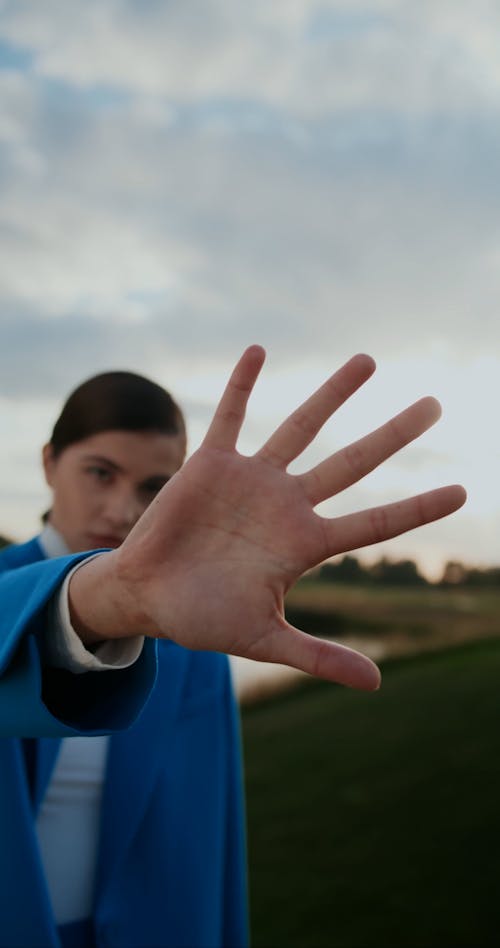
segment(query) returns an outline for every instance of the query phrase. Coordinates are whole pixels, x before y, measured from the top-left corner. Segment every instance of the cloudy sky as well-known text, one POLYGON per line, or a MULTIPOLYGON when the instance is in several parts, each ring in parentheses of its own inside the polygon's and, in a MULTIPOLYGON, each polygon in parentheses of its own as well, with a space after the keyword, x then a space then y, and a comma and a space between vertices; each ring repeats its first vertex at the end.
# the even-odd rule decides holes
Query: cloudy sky
POLYGON ((438 426, 348 494, 325 505, 324 513, 343 512, 449 482, 463 482, 470 492, 467 506, 452 518, 385 545, 376 555, 415 556, 430 575, 449 557, 485 565, 500 562, 500 455, 496 420, 500 404, 500 191, 500 6, 492 0, 252 0, 43 0, 0 0, 0 435, 0 531, 22 540, 33 533, 47 499, 37 459, 65 395, 86 376, 108 368, 127 368, 148 374, 171 389, 187 410, 192 448, 196 447, 231 366, 248 342, 261 342, 269 358, 251 405, 241 449, 252 451, 281 418, 354 351, 368 351, 378 360, 378 374, 326 427, 301 464, 310 463, 374 427, 422 394, 436 394, 445 411, 438 426))

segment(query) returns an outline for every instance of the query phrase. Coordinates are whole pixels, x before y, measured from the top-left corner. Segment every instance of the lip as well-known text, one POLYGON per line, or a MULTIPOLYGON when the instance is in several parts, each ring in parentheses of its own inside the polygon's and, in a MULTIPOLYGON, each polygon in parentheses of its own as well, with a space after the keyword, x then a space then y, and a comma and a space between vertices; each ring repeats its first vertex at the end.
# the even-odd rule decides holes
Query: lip
POLYGON ((89 541, 92 549, 107 548, 116 549, 124 540, 120 537, 109 535, 100 535, 94 534, 89 536, 89 541))

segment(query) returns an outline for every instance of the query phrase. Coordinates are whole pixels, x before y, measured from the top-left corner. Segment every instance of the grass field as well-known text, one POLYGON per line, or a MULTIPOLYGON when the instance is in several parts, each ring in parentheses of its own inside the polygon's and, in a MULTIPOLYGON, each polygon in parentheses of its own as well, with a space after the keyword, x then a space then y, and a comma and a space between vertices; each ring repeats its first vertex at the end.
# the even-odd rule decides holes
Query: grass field
POLYGON ((312 633, 342 638, 354 636, 378 638, 389 646, 391 652, 412 650, 422 648, 427 649, 500 635, 500 589, 492 588, 477 589, 462 587, 442 588, 432 585, 420 588, 403 587, 344 585, 321 583, 308 580, 297 585, 288 595, 287 610, 291 622, 312 633))
POLYGON ((375 695, 361 694, 321 682, 307 683, 291 693, 243 710, 248 810, 253 948, 408 946, 464 946, 500 944, 500 641, 489 640, 388 662, 383 667, 383 688, 375 695))

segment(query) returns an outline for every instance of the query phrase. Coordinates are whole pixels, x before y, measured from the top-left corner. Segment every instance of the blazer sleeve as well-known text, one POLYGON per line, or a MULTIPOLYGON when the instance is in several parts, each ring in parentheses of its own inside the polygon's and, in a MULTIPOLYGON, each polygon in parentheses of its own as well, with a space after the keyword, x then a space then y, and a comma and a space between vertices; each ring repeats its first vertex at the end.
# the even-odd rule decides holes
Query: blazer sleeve
POLYGON ((155 682, 157 671, 156 642, 148 639, 138 660, 128 668, 106 672, 93 672, 77 675, 62 669, 45 667, 40 658, 39 641, 47 626, 49 601, 58 591, 67 573, 90 553, 70 556, 36 562, 0 573, 0 736, 34 737, 39 736, 59 737, 106 734, 129 727, 136 719, 147 701, 155 682))

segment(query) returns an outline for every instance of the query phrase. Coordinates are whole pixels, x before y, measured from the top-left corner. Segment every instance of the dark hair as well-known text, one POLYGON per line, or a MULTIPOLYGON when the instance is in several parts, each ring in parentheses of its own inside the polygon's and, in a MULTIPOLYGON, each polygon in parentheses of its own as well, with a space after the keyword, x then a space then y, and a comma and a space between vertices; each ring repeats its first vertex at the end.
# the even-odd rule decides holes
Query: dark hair
POLYGON ((111 430, 142 431, 154 431, 172 435, 185 434, 185 425, 182 412, 168 392, 155 383, 139 375, 125 371, 114 371, 97 375, 84 382, 70 394, 54 427, 50 441, 55 458, 68 446, 100 432, 111 430))

